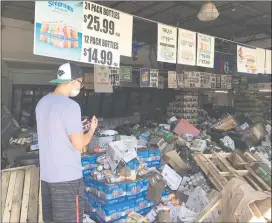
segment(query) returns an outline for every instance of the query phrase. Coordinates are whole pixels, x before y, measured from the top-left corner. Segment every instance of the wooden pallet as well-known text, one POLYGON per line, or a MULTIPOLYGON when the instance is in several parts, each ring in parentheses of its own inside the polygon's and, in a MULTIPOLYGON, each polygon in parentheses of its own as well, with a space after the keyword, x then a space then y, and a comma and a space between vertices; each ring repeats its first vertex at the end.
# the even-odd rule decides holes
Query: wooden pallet
POLYGON ((193 155, 194 159, 211 181, 218 191, 221 191, 223 188, 232 177, 236 177, 250 184, 255 190, 262 191, 271 191, 271 187, 262 179, 255 172, 240 154, 235 152, 233 153, 223 153, 203 154, 198 152, 193 155))
POLYGON ((1 202, 2 207, 1 212, 1 222, 9 223, 20 222, 42 222, 42 211, 40 179, 39 174, 39 170, 36 166, 30 165, 32 166, 21 167, 3 170, 1 176, 2 174, 1 193, 2 191, 1 202))

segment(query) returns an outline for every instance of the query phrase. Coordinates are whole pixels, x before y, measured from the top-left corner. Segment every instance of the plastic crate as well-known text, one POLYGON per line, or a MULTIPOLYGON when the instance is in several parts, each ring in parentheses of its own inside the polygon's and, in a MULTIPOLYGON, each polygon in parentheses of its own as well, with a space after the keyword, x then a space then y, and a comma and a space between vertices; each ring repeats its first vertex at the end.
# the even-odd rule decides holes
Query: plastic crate
POLYGON ((1 145, 3 148, 7 148, 9 144, 9 139, 13 136, 20 132, 20 127, 18 123, 13 117, 11 113, 9 111, 6 106, 2 104, 1 109, 1 145))

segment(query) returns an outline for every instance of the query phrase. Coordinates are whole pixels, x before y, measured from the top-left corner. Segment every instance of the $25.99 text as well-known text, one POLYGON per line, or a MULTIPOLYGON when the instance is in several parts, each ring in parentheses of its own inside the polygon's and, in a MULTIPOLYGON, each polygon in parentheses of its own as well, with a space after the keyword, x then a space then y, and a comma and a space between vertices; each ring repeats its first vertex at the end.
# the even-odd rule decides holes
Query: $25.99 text
MULTIPOLYGON (((84 48, 83 55, 86 56, 88 55, 88 62, 95 64, 98 64, 112 66, 113 64, 113 55, 111 51, 100 50, 95 48, 84 48)), ((116 66, 116 64, 113 65, 116 66)))
POLYGON ((97 32, 102 32, 106 34, 120 36, 120 34, 119 33, 115 33, 115 25, 114 21, 104 18, 101 23, 100 18, 101 17, 90 15, 92 14, 87 14, 89 15, 84 15, 84 22, 87 23, 88 21, 87 28, 87 29, 91 30, 95 30, 97 32))

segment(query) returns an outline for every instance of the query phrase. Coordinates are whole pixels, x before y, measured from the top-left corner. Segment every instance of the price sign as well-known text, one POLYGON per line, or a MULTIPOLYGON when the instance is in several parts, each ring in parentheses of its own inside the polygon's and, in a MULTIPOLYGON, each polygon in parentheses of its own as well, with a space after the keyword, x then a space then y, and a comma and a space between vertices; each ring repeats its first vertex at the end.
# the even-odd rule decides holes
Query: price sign
MULTIPOLYGON (((100 65, 112 67, 119 67, 120 61, 120 55, 126 55, 129 53, 124 51, 124 45, 126 48, 126 43, 133 41, 127 36, 130 35, 130 27, 132 27, 132 16, 126 14, 88 1, 84 1, 83 4, 84 17, 83 22, 83 27, 82 50, 81 61, 84 62, 100 65), (128 27, 128 30, 125 29, 128 27)), ((129 47, 131 49, 131 43, 129 47)))

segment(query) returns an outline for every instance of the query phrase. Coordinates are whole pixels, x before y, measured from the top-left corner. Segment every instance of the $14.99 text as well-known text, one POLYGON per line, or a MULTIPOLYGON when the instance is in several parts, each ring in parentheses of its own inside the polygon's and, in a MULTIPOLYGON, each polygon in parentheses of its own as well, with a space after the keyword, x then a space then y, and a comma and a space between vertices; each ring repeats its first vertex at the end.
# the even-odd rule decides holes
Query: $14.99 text
MULTIPOLYGON (((88 56, 88 62, 95 64, 98 64, 112 66, 113 64, 113 55, 111 51, 99 50, 95 48, 84 48, 83 54, 84 56, 88 56)), ((115 63, 114 66, 116 66, 115 63)))

